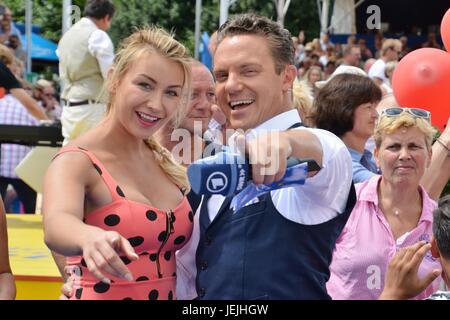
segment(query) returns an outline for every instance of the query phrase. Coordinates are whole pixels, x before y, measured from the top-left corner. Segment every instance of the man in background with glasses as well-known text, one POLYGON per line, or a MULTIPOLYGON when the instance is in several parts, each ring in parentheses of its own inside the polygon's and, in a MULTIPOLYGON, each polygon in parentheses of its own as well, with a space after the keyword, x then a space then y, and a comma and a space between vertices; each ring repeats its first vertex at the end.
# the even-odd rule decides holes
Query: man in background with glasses
POLYGON ((48 81, 44 79, 41 79, 37 81, 35 88, 35 95, 38 102, 44 109, 46 114, 49 118, 51 120, 55 121, 61 118, 62 109, 55 95, 55 89, 52 82, 48 81))

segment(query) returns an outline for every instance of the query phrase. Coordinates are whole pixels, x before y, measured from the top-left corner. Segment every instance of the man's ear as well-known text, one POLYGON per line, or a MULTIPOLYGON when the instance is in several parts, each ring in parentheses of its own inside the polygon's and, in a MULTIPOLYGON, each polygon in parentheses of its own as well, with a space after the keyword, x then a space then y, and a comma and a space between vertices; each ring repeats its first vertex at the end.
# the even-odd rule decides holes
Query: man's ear
POLYGON ((440 258, 440 254, 439 250, 437 246, 436 240, 433 235, 433 237, 431 239, 431 252, 433 257, 436 258, 440 258))
POLYGON ((107 15, 100 19, 101 21, 105 26, 109 23, 110 23, 111 19, 110 15, 107 15))
POLYGON ((297 70, 295 66, 293 65, 287 65, 284 70, 283 79, 283 92, 286 92, 291 89, 294 81, 297 76, 297 70))

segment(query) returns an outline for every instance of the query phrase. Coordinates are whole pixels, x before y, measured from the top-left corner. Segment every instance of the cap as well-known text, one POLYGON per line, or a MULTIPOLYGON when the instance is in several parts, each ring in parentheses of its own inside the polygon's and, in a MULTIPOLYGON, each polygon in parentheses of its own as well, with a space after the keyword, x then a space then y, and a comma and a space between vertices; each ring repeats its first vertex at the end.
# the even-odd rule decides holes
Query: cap
POLYGON ((327 80, 323 81, 317 81, 315 84, 316 87, 320 89, 321 88, 327 84, 334 76, 341 74, 352 74, 364 76, 368 77, 367 73, 360 68, 352 66, 346 65, 340 65, 331 75, 327 80))

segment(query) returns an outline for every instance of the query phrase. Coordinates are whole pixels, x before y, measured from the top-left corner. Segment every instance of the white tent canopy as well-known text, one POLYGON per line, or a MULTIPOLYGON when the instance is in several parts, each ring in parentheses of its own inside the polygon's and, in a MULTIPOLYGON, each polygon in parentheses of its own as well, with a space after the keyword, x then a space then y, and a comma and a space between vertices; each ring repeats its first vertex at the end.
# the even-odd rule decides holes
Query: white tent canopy
POLYGON ((321 24, 321 32, 323 33, 328 32, 334 34, 349 34, 356 33, 356 22, 355 9, 366 0, 358 0, 355 4, 355 0, 334 0, 334 6, 332 11, 331 20, 331 24, 328 23, 329 19, 330 0, 317 0, 318 7, 319 11, 319 16, 321 24))
POLYGON ((333 13, 331 19, 331 23, 328 30, 334 34, 352 34, 356 33, 355 14, 355 9, 354 0, 336 0, 334 4, 333 13))

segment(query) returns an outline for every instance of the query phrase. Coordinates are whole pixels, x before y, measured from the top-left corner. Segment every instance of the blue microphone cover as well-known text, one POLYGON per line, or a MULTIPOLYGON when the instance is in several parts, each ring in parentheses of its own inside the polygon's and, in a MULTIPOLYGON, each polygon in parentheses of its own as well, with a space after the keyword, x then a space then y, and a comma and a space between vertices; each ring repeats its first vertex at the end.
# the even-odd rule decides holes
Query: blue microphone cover
POLYGON ((198 194, 218 194, 226 196, 232 195, 244 189, 249 178, 249 166, 243 157, 237 154, 226 152, 220 152, 213 156, 201 159, 194 162, 187 169, 188 178, 193 191, 198 194))

